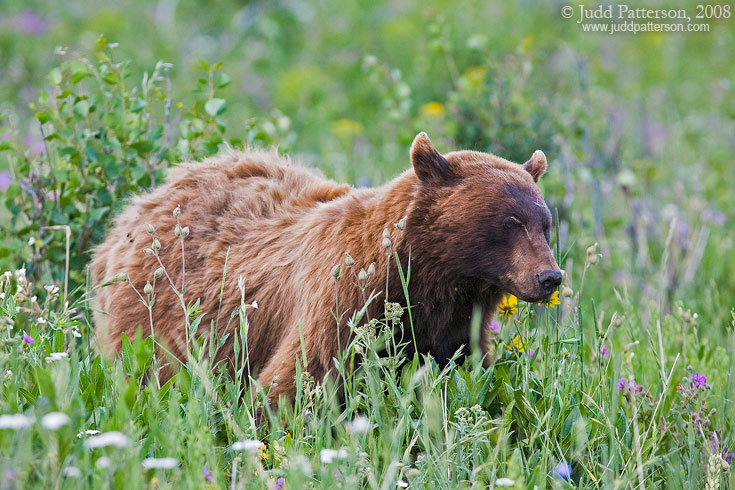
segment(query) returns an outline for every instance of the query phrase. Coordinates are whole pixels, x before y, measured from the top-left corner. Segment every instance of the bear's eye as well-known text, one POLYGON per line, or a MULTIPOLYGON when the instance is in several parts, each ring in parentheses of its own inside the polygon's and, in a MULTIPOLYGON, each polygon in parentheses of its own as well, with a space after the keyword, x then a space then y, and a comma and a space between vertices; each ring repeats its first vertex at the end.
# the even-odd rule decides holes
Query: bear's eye
POLYGON ((544 236, 548 245, 550 242, 550 228, 548 227, 544 229, 544 236))
POLYGON ((511 229, 517 226, 521 226, 523 224, 517 218, 513 217, 509 217, 505 219, 504 224, 505 228, 510 229, 511 229))

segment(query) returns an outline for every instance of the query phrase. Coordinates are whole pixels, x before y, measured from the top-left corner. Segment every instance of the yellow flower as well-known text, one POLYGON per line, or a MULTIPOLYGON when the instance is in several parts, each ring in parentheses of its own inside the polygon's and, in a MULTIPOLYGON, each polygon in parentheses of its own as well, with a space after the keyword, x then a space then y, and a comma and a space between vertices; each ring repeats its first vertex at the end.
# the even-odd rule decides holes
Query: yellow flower
POLYGON ((446 111, 444 106, 440 102, 433 101, 423 105, 419 110, 420 116, 439 116, 443 115, 446 111))
POLYGON ((525 346, 521 340, 519 335, 517 335, 513 338, 512 342, 513 346, 512 347, 507 344, 503 345, 510 351, 516 351, 519 353, 523 353, 525 350, 525 346))
POLYGON ((559 292, 557 289, 548 299, 538 302, 538 306, 544 305, 546 309, 553 308, 557 305, 558 305, 562 304, 559 298, 559 292))
POLYGON ((517 298, 511 294, 506 294, 503 298, 498 308, 498 315, 501 317, 505 317, 509 318, 513 316, 518 310, 517 303, 517 298))
POLYGON ((266 444, 262 444, 259 449, 258 451, 258 455, 259 457, 262 461, 266 461, 268 458, 268 450, 266 444))

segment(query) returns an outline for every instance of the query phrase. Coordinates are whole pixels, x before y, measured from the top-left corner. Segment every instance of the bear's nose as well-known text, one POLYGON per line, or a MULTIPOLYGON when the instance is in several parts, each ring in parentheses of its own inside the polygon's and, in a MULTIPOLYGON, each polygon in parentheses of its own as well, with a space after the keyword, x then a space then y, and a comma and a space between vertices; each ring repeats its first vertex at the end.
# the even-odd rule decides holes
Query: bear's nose
POLYGON ((562 276, 561 271, 551 270, 545 270, 539 274, 538 279, 541 286, 546 293, 549 294, 557 287, 561 284, 562 276))

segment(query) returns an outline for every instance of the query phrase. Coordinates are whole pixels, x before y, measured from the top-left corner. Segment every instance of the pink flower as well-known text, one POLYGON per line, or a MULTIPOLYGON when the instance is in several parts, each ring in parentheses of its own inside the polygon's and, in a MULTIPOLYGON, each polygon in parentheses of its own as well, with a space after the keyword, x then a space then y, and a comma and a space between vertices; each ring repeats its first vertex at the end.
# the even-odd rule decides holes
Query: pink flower
POLYGON ((207 465, 205 465, 202 473, 204 477, 207 482, 212 483, 214 482, 214 479, 210 469, 207 465))
POLYGON ((283 477, 279 477, 276 482, 274 486, 274 488, 275 490, 279 490, 284 486, 285 482, 285 478, 283 477))
POLYGON ((498 322, 493 320, 488 324, 488 328, 492 331, 498 333, 500 330, 500 326, 498 322))
POLYGON ((618 392, 626 388, 627 382, 626 378, 620 378, 617 384, 617 386, 618 392))
POLYGON ((692 380, 693 386, 698 387, 702 387, 706 386, 706 377, 705 377, 698 372, 692 376, 692 380))
POLYGON ((529 360, 532 360, 534 355, 534 350, 530 349, 529 350, 528 352, 529 360))
POLYGON ((30 335, 25 332, 23 334, 23 341, 28 344, 32 344, 36 342, 35 341, 30 335))
POLYGON ((601 345, 600 349, 600 353, 604 356, 610 356, 610 352, 603 346, 601 345))

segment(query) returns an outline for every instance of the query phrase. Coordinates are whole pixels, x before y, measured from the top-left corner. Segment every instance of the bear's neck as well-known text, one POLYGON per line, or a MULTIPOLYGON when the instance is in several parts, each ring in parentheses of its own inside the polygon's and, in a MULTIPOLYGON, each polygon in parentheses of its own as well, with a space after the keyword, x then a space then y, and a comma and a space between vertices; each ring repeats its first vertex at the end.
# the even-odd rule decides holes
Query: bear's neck
MULTIPOLYGON (((438 260, 438 252, 443 245, 429 236, 422 224, 429 219, 419 197, 420 183, 411 169, 360 200, 358 205, 350 208, 344 216, 343 238, 356 261, 356 271, 374 261, 377 269, 369 281, 371 291, 380 291, 367 312, 372 316, 381 316, 387 282, 388 300, 406 306, 411 305, 411 318, 404 314, 404 326, 411 320, 417 332, 418 349, 423 352, 430 351, 440 360, 446 360, 462 345, 469 342, 471 317, 475 306, 479 306, 483 321, 489 321, 502 294, 496 289, 478 280, 464 278, 438 260), (387 228, 391 235, 390 259, 382 245, 382 232, 387 228), (408 218, 406 230, 399 230, 395 225, 404 217, 408 218), (410 279, 405 291, 401 276, 407 278, 410 267, 410 279), (359 227, 350 225, 359 222, 359 227)), ((348 293, 354 308, 362 308, 362 297, 359 292, 348 293)))

